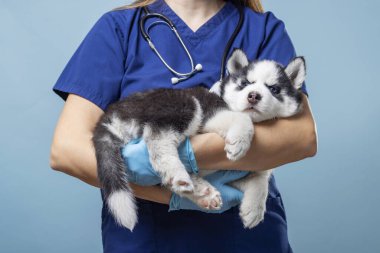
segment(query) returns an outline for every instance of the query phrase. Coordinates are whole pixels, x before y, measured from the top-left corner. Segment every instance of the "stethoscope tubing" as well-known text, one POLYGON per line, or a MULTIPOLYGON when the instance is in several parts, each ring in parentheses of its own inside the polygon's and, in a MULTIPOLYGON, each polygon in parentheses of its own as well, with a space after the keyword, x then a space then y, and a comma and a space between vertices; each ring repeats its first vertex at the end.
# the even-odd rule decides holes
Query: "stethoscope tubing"
POLYGON ((236 38, 241 29, 244 19, 244 15, 243 8, 241 4, 236 4, 237 9, 238 7, 239 14, 239 18, 238 23, 233 33, 230 37, 225 48, 222 59, 221 63, 220 72, 220 76, 219 81, 220 81, 224 78, 225 74, 225 69, 227 57, 233 42, 236 38))
MULTIPOLYGON (((152 50, 157 54, 160 59, 169 70, 179 76, 187 76, 192 74, 194 69, 194 65, 193 60, 187 48, 184 44, 177 31, 175 27, 171 27, 171 28, 180 42, 182 46, 186 52, 190 61, 191 65, 192 71, 187 73, 181 73, 176 71, 166 62, 158 51, 155 47, 152 41, 151 41, 149 37, 147 40, 152 50)), ((147 29, 148 33, 150 28, 150 27, 156 23, 162 23, 168 25, 166 22, 160 21, 159 21, 152 23, 147 29)))
MULTIPOLYGON (((194 63, 190 53, 184 43, 177 31, 177 30, 173 22, 168 18, 162 14, 158 13, 151 13, 145 5, 143 8, 146 14, 145 16, 141 17, 139 26, 143 37, 148 43, 150 47, 157 55, 164 65, 173 73, 178 77, 172 79, 172 83, 174 84, 186 79, 202 69, 202 67, 199 63, 195 68, 194 63), (154 45, 149 34, 150 27, 158 23, 163 23, 169 27, 175 34, 177 38, 186 52, 190 61, 191 65, 191 71, 186 73, 181 73, 173 69, 163 58, 154 45), (148 19, 155 17, 161 20, 157 21, 149 25, 147 29, 145 29, 145 24, 148 19)), ((239 20, 237 25, 233 33, 228 41, 224 50, 220 68, 220 77, 219 81, 223 79, 225 75, 225 68, 227 56, 229 52, 233 42, 237 36, 240 31, 244 18, 243 8, 240 4, 236 4, 239 12, 239 20)))
POLYGON ((188 77, 194 74, 197 70, 194 66, 194 63, 190 53, 179 35, 177 30, 175 26, 170 19, 163 15, 158 13, 150 13, 147 8, 145 5, 144 8, 146 15, 142 17, 141 21, 140 22, 140 29, 144 38, 148 43, 150 47, 157 55, 164 65, 173 73, 179 77, 177 83, 181 78, 185 77, 188 77), (162 23, 168 26, 174 33, 184 49, 186 53, 187 54, 191 64, 191 71, 186 73, 181 73, 175 70, 165 61, 154 45, 149 34, 149 29, 154 25, 158 23, 162 23), (145 29, 145 26, 146 20, 155 17, 161 19, 161 21, 156 21, 149 25, 147 29, 145 29))

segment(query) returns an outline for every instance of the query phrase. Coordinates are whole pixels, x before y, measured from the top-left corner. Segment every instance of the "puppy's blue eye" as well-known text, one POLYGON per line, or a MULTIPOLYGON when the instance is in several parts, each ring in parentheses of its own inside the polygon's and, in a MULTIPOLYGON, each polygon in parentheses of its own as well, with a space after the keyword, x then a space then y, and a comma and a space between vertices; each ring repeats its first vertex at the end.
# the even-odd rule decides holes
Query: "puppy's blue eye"
POLYGON ((275 86, 269 86, 270 91, 275 94, 279 94, 281 89, 279 87, 275 86))

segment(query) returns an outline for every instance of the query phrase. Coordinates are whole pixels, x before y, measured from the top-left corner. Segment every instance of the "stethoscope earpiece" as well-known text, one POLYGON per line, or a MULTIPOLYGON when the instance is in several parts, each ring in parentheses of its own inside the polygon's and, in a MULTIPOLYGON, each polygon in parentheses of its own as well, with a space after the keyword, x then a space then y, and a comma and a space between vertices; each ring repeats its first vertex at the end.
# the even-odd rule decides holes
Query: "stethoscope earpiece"
POLYGON ((173 77, 172 79, 171 77, 171 82, 173 85, 178 83, 179 82, 179 78, 175 77, 173 77))
POLYGON ((195 67, 195 70, 200 71, 201 71, 203 67, 202 66, 201 64, 197 64, 195 67))
POLYGON ((188 74, 188 75, 181 77, 180 78, 176 77, 171 78, 171 83, 174 85, 180 82, 181 81, 185 80, 189 78, 196 73, 202 70, 202 68, 203 68, 201 64, 197 64, 193 70, 189 73, 188 74))

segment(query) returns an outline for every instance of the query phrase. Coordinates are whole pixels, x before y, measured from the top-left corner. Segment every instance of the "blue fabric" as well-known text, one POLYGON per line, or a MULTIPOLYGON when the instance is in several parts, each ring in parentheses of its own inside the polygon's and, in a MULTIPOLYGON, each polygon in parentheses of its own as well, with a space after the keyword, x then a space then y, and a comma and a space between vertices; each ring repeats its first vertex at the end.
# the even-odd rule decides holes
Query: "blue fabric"
MULTIPOLYGON (((84 97, 105 111, 109 104, 136 92, 161 87, 179 89, 201 85, 209 88, 218 80, 220 63, 225 46, 237 23, 238 13, 234 6, 229 2, 214 16, 194 33, 162 0, 158 0, 150 6, 151 11, 161 12, 173 21, 195 61, 203 65, 203 71, 173 87, 170 80, 173 76, 151 50, 137 28, 142 9, 117 10, 105 13, 97 22, 85 38, 69 62, 52 89, 65 100, 69 92, 84 97)), ((102 213, 102 237, 105 252, 183 252, 292 252, 288 240, 286 218, 280 194, 272 175, 270 185, 265 221, 252 230, 244 230, 238 215, 238 206, 220 214, 213 214, 189 210, 168 212, 168 206, 142 200, 138 200, 139 212, 139 222, 133 233, 116 225, 104 202, 102 213)), ((246 8, 244 23, 231 48, 242 48, 247 54, 249 59, 272 59, 286 65, 296 54, 283 22, 269 12, 260 14, 246 8)), ((168 62, 180 72, 187 72, 190 68, 188 58, 172 32, 166 26, 158 25, 151 30, 151 36, 156 46, 168 62)), ((306 94, 306 88, 304 84, 302 89, 306 94)))

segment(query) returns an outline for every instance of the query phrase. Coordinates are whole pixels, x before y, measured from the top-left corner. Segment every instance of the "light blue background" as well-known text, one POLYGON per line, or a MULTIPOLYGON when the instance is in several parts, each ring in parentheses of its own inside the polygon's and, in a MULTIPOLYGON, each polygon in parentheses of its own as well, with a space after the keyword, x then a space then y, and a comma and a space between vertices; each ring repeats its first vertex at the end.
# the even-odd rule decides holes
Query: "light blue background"
MULTIPOLYGON (((285 22, 299 54, 306 56, 308 67, 308 87, 312 108, 319 130, 319 150, 316 157, 284 166, 276 171, 278 185, 283 195, 289 222, 289 236, 295 252, 339 252, 350 253, 380 252, 379 231, 380 220, 379 215, 380 203, 378 184, 380 173, 379 67, 380 51, 380 2, 376 0, 357 1, 345 0, 297 0, 279 1, 269 0, 264 2, 265 8, 272 11, 285 22)), ((101 252, 100 210, 101 203, 99 190, 49 168, 49 154, 52 134, 64 102, 51 89, 59 74, 85 35, 100 15, 114 7, 121 5, 124 1, 96 0, 66 1, 53 1, 49 0, 27 1, 0 0, 0 122, 0 171, 0 252, 39 252, 101 252)))

